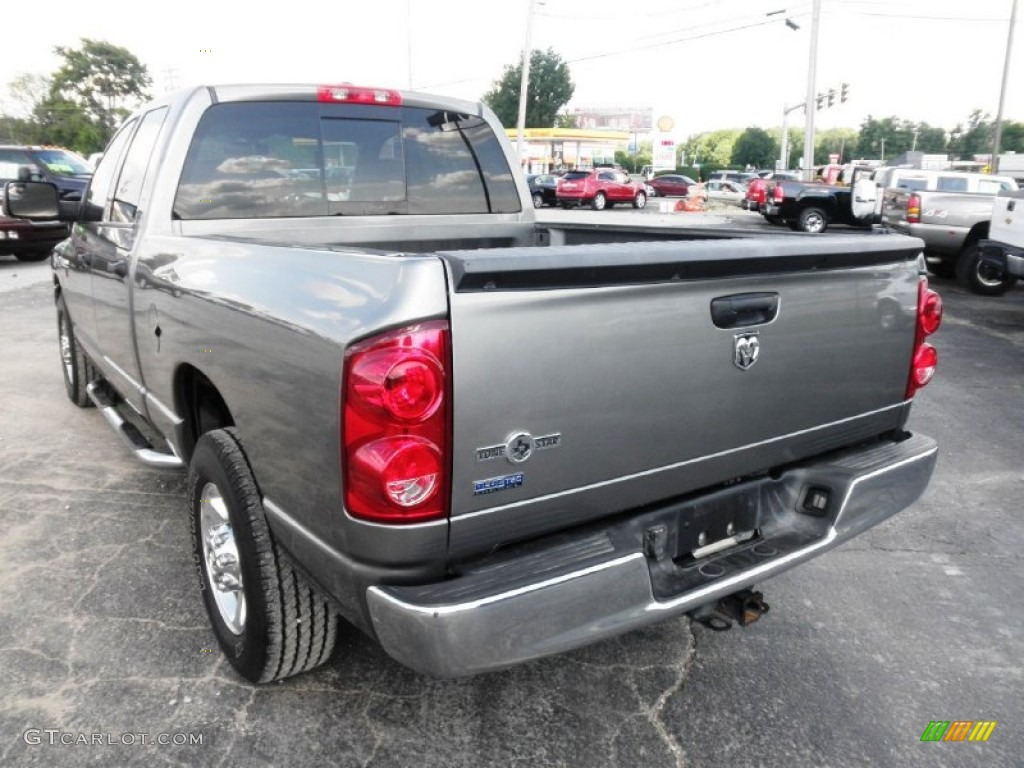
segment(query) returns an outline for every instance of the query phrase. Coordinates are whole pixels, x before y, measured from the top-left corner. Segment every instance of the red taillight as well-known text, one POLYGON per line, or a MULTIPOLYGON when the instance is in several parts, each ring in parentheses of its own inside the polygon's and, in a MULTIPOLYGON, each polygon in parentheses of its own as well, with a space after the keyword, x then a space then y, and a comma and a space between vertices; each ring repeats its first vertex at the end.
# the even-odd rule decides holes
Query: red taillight
POLYGON ((772 193, 772 197, 773 201, 779 203, 783 202, 784 198, 784 192, 783 188, 781 184, 776 184, 773 188, 772 193))
POLYGON ((939 294, 928 288, 927 279, 921 278, 919 282, 914 345, 909 376, 905 395, 907 399, 913 398, 916 391, 928 384, 935 374, 938 358, 936 349, 924 339, 937 331, 941 323, 942 311, 942 302, 939 294))
POLYGON ((445 321, 434 321, 377 336, 352 347, 346 355, 343 374, 343 479, 346 510, 355 517, 389 523, 418 522, 441 518, 448 515, 449 435, 450 389, 448 385, 449 329, 445 321))
POLYGON ((907 223, 914 224, 920 223, 921 219, 921 198, 918 194, 914 193, 909 196, 907 203, 906 216, 907 223))
POLYGON ((347 84, 319 86, 317 92, 318 101, 329 102, 372 104, 387 106, 401 106, 402 98, 398 91, 387 89, 351 86, 347 84))

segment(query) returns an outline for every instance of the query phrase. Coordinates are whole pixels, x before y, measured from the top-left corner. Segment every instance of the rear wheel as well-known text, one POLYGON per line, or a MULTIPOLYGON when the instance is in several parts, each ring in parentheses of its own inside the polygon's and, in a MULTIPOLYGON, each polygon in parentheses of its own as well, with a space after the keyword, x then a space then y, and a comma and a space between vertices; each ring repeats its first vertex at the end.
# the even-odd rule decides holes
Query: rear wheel
POLYGON ((599 192, 595 194, 590 206, 595 210, 604 210, 607 206, 607 198, 603 192, 599 192))
POLYGON ((828 220, 824 211, 818 208, 810 207, 803 210, 797 220, 799 230, 808 233, 821 233, 825 232, 828 226, 828 220))
POLYGON ((647 199, 646 194, 640 190, 636 195, 633 201, 633 207, 637 209, 642 209, 645 207, 647 199))
POLYGON ((76 340, 73 325, 62 297, 57 299, 56 304, 59 347, 64 381, 68 398, 79 407, 89 407, 93 404, 86 391, 87 384, 98 376, 95 370, 76 340))
POLYGON ((956 279, 961 286, 977 294, 989 296, 995 296, 1002 295, 1016 284, 1017 278, 990 264, 982 259, 981 250, 976 241, 965 246, 956 262, 956 279))
POLYGON ((543 206, 544 202, 542 194, 538 192, 533 194, 532 199, 534 208, 538 209, 543 206))
POLYGON ((193 540, 193 558, 199 573, 204 603, 217 639, 228 661, 242 677, 253 682, 271 682, 312 669, 328 659, 336 642, 337 616, 329 602, 284 556, 267 524, 255 479, 233 428, 208 431, 198 440, 189 469, 189 525, 193 540))

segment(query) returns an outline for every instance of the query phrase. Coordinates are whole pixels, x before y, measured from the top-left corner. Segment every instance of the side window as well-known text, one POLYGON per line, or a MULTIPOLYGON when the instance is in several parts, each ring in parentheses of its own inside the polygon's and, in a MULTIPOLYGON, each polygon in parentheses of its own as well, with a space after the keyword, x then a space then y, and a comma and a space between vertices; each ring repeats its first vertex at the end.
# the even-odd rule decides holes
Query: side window
POLYGON ((111 194, 116 170, 125 146, 133 131, 137 121, 133 120, 124 125, 107 146, 93 175, 85 199, 85 208, 89 209, 91 214, 90 218, 99 218, 101 214, 96 214, 95 210, 103 211, 111 194))
POLYGON ((165 107, 148 112, 143 118, 127 152, 114 193, 111 211, 111 221, 129 223, 134 222, 148 165, 168 109, 165 107))
POLYGON ((966 177, 939 176, 937 182, 936 190, 942 192, 967 192, 968 182, 966 177))

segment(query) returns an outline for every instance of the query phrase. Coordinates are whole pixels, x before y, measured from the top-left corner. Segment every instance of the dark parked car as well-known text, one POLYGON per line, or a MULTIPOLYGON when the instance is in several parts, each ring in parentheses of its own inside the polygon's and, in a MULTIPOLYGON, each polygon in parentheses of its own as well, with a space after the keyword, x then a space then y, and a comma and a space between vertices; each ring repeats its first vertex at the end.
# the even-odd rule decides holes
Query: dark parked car
POLYGON ((558 205, 557 192, 557 186, 558 176, 551 174, 527 175, 527 180, 534 207, 539 208, 545 205, 554 206, 558 205))
POLYGON ((9 181, 42 181, 52 183, 57 187, 60 199, 67 201, 80 200, 83 192, 92 174, 92 170, 87 161, 75 153, 59 147, 0 145, 0 185, 9 181), (28 175, 24 177, 18 173, 20 168, 28 168, 28 175))
POLYGON ((666 175, 656 176, 647 182, 647 187, 651 190, 654 195, 663 196, 688 196, 691 187, 697 186, 698 182, 685 175, 668 174, 666 175))

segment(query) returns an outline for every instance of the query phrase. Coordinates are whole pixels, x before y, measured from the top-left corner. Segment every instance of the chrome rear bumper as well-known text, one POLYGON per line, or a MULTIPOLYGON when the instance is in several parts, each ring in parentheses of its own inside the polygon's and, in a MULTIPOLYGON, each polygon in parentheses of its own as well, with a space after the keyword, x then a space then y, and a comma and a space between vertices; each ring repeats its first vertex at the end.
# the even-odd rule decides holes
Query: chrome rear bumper
POLYGON ((368 607, 378 639, 390 655, 411 668, 438 677, 464 676, 489 671, 586 645, 669 617, 681 615, 792 567, 842 543, 913 503, 926 488, 936 462, 937 444, 927 437, 915 436, 900 442, 884 442, 795 466, 776 479, 760 479, 594 530, 499 557, 446 582, 423 586, 374 586, 367 590, 368 607), (757 537, 697 560, 671 552, 671 543, 689 534, 690 521, 703 525, 730 516, 740 501, 757 506, 757 537), (829 494, 825 510, 808 511, 810 493, 823 489, 829 494))

